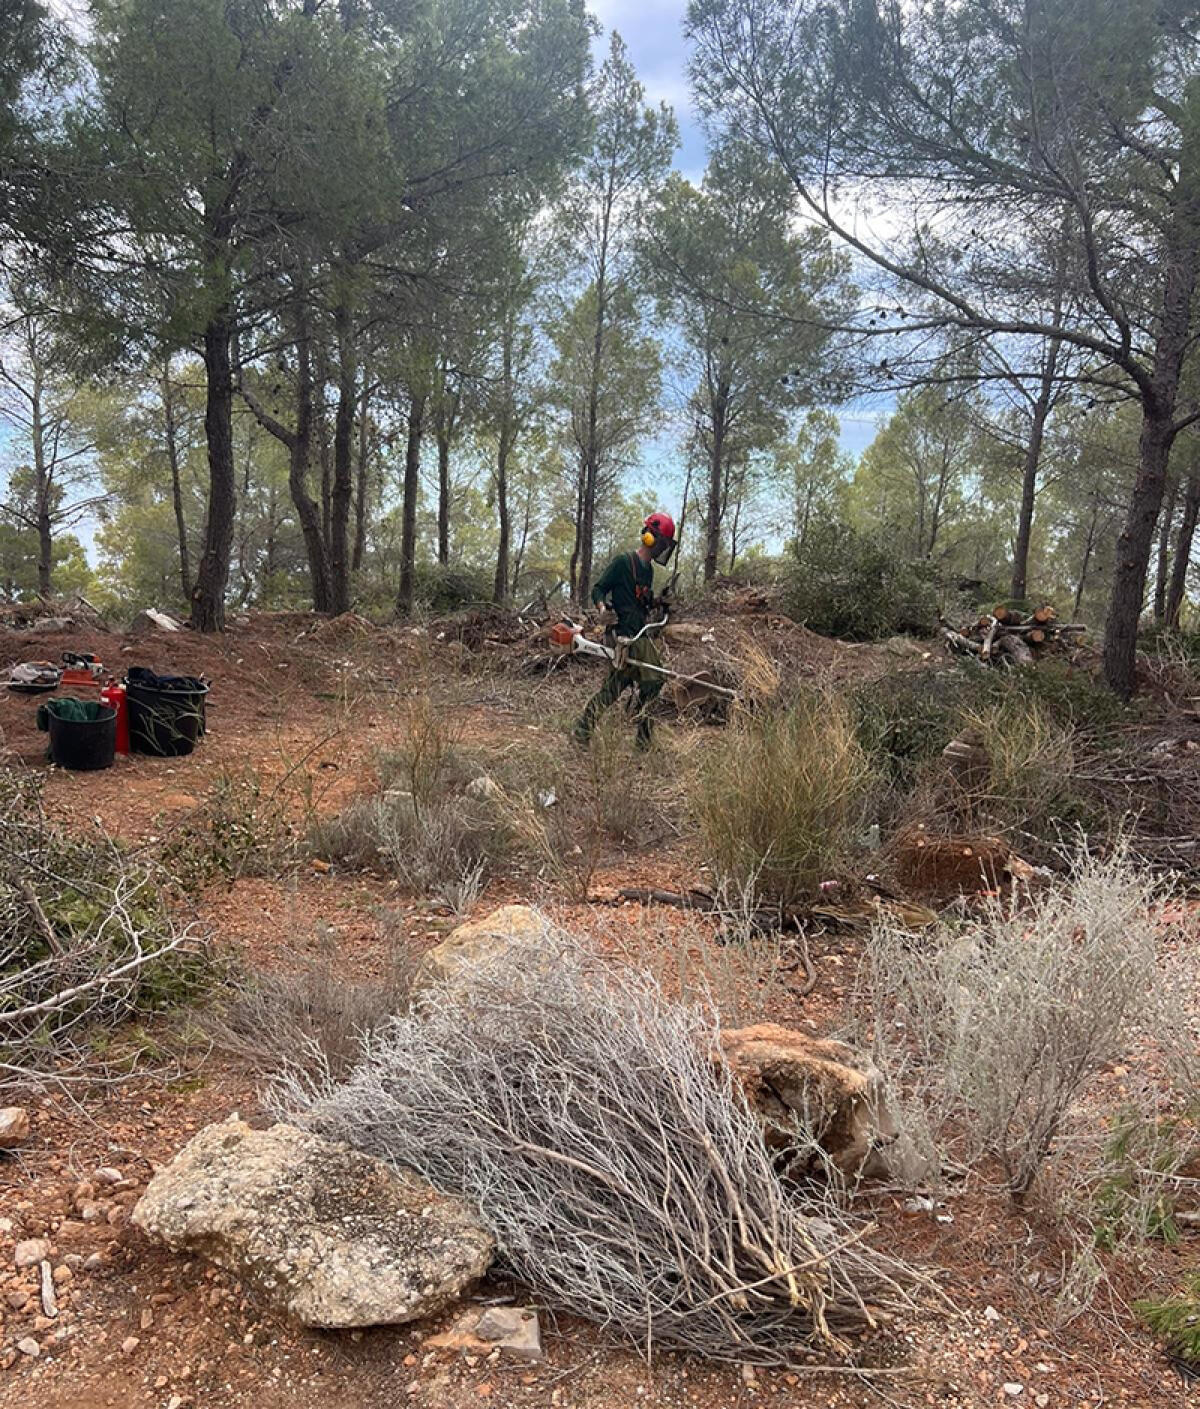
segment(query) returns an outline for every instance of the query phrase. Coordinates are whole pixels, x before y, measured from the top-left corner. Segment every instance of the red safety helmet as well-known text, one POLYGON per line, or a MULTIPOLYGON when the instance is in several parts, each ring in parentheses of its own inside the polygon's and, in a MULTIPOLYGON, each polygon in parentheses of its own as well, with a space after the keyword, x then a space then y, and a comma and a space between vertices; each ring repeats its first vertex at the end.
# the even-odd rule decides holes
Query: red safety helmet
MULTIPOLYGON (((643 531, 651 533, 653 537, 658 538, 675 539, 675 524, 670 515, 663 511, 656 511, 647 517, 643 526, 643 531)), ((648 542, 645 546, 653 546, 648 542)))
POLYGON ((642 539, 643 545, 651 550, 651 556, 655 562, 665 567, 676 547, 674 522, 670 515, 662 511, 656 511, 647 517, 643 524, 642 539))

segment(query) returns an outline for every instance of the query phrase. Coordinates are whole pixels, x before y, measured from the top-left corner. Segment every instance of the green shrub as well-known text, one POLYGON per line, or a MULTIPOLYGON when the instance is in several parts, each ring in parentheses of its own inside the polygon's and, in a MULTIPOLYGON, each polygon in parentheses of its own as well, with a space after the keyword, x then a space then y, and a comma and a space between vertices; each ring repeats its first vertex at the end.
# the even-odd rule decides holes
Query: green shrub
POLYGON ((1147 1299, 1133 1302, 1134 1310, 1152 1331, 1163 1339, 1169 1353, 1189 1367, 1200 1368, 1200 1272, 1189 1275, 1180 1293, 1159 1300, 1147 1299))
POLYGON ((1176 1116, 1149 1115, 1134 1105, 1117 1113, 1103 1154, 1100 1177, 1091 1197, 1091 1216, 1098 1245, 1109 1252, 1129 1242, 1139 1243, 1154 1238, 1174 1245, 1181 1237, 1175 1214, 1180 1172, 1195 1155, 1191 1125, 1176 1116))
POLYGON ((874 763, 892 784, 907 792, 915 784, 921 767, 939 756, 960 727, 964 709, 990 698, 990 682, 987 673, 966 662, 938 671, 909 672, 872 681, 857 688, 850 697, 859 743, 874 763))
POLYGON ((256 769, 249 767, 223 770, 218 773, 201 804, 168 835, 163 844, 161 858, 184 889, 196 890, 216 879, 233 882, 243 876, 273 876, 289 870, 296 860, 302 831, 294 826, 289 812, 294 795, 290 775, 286 785, 268 785, 256 769))
POLYGON ((845 524, 829 523, 813 527, 800 549, 792 549, 783 572, 783 606, 789 615, 820 634, 856 641, 876 640, 903 633, 929 636, 936 628, 938 605, 936 573, 929 563, 904 561, 872 543, 845 524))
POLYGON ((491 574, 482 570, 439 564, 418 563, 414 575, 414 603, 434 614, 450 613, 469 607, 489 603, 493 594, 493 582, 491 574))
POLYGON ((719 875, 788 907, 810 896, 831 869, 843 864, 864 824, 866 803, 875 781, 874 771, 856 736, 852 715, 843 700, 816 691, 801 695, 784 709, 755 715, 740 714, 703 761, 694 795, 694 811, 709 858, 719 875))

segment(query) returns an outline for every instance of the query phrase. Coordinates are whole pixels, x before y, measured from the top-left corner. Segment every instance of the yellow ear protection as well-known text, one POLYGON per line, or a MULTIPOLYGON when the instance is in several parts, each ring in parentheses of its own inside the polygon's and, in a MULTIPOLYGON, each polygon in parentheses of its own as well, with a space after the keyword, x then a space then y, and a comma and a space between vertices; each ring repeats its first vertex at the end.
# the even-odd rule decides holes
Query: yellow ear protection
POLYGON ((643 532, 641 540, 643 545, 651 549, 656 543, 656 536, 648 529, 643 532))

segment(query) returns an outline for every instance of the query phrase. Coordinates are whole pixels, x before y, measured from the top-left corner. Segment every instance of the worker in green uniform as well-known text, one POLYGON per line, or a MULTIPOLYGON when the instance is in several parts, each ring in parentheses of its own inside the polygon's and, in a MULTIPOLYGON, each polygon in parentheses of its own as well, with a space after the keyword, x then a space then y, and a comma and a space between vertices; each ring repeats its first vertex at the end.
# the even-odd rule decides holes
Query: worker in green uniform
POLYGON ((617 701, 627 689, 634 689, 637 709, 636 745, 641 749, 649 748, 653 732, 648 707, 662 688, 663 676, 643 668, 641 663, 660 664, 659 655, 651 636, 641 636, 624 649, 620 640, 638 636, 647 622, 650 610, 655 603, 653 588, 653 564, 666 565, 676 547, 674 523, 671 516, 659 510, 646 518, 637 550, 616 556, 596 583, 591 594, 592 605, 608 604, 606 624, 618 653, 605 682, 589 702, 573 729, 574 738, 585 747, 589 742, 600 712, 617 701))

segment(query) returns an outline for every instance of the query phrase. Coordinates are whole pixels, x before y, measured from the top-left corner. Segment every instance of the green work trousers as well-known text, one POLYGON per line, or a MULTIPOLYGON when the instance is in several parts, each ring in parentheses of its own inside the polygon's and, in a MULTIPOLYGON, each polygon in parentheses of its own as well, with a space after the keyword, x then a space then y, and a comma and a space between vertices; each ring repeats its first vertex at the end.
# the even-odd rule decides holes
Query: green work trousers
POLYGON ((599 714, 618 700, 627 689, 634 689, 637 718, 637 742, 640 747, 647 747, 651 740, 652 726, 648 708, 663 686, 663 676, 654 671, 643 669, 639 662, 660 665, 660 656, 650 637, 643 637, 629 645, 627 662, 620 670, 614 665, 601 687, 589 701, 574 728, 575 737, 585 744, 590 739, 599 714))

